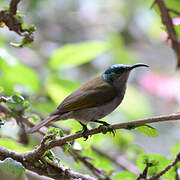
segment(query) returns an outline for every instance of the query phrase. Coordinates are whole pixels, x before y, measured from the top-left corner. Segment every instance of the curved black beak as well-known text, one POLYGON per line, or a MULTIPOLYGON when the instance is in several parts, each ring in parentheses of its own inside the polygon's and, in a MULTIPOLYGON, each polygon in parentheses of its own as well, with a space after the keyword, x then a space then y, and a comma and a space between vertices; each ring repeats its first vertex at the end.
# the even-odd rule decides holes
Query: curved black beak
POLYGON ((146 64, 142 63, 136 63, 138 64, 134 64, 129 67, 129 70, 131 70, 138 67, 150 67, 146 64))

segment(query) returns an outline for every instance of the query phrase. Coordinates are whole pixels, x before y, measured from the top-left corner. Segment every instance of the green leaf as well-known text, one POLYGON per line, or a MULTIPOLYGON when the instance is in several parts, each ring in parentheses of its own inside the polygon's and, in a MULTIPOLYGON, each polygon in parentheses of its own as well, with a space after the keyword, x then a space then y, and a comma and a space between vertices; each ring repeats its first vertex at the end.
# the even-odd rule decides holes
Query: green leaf
POLYGON ((68 142, 64 145, 65 151, 67 154, 70 147, 71 149, 72 144, 68 142))
POLYGON ((110 49, 110 47, 108 43, 107 42, 95 41, 88 41, 90 42, 85 42, 74 44, 69 44, 62 46, 64 47, 59 48, 56 50, 55 51, 50 59, 49 64, 51 68, 56 69, 61 68, 59 69, 68 68, 74 66, 80 65, 88 62, 95 58, 106 51, 110 49))
POLYGON ((32 150, 32 148, 24 146, 21 144, 17 142, 6 139, 0 139, 0 145, 6 148, 19 152, 23 152, 32 150))
POLYGON ((157 137, 158 135, 157 129, 152 127, 153 126, 145 125, 144 126, 140 126, 135 128, 136 130, 143 134, 147 136, 153 137, 157 137))
POLYGON ((55 160, 55 156, 53 152, 51 151, 53 150, 47 150, 43 155, 43 156, 48 158, 50 161, 54 161, 55 160))
POLYGON ((0 72, 1 70, 0 79, 0 84, 4 89, 5 92, 9 92, 9 93, 13 91, 15 87, 21 87, 21 89, 24 88, 23 91, 30 92, 38 91, 40 88, 40 81, 38 76, 34 70, 23 64, 16 59, 16 57, 11 55, 7 50, 0 47, 0 55, 1 53, 0 62, 1 60, 0 67, 0 72))
POLYGON ((49 134, 53 134, 57 136, 64 137, 64 134, 62 130, 61 129, 52 127, 53 128, 51 128, 46 132, 47 136, 49 134))
POLYGON ((24 100, 24 97, 20 95, 13 95, 12 98, 13 101, 20 104, 23 104, 24 100))
POLYGON ((0 86, 0 92, 1 94, 4 90, 4 88, 0 86))
POLYGON ((24 98, 22 96, 18 95, 14 95, 10 97, 9 97, 6 104, 14 113, 24 113, 26 109, 30 106, 28 101, 24 101, 24 98))
MULTIPOLYGON (((143 155, 143 154, 139 156, 136 163, 138 167, 142 172, 146 166, 147 161, 148 162, 153 164, 153 166, 148 169, 148 174, 152 176, 160 172, 161 171, 171 163, 172 162, 165 157, 165 156, 155 154, 143 155)), ((164 177, 168 179, 169 180, 175 179, 175 170, 173 166, 170 170, 165 173, 162 177, 164 177)))
POLYGON ((171 154, 175 156, 180 152, 180 143, 176 143, 172 148, 171 150, 171 154))
POLYGON ((128 171, 123 171, 119 173, 117 173, 117 174, 113 176, 114 180, 135 180, 136 178, 136 176, 132 173, 128 171))
POLYGON ((16 48, 29 47, 33 45, 34 39, 33 35, 31 34, 27 34, 26 37, 25 35, 21 41, 14 41, 10 42, 10 45, 16 48))
POLYGON ((25 169, 21 163, 16 161, 11 158, 7 158, 3 161, 0 161, 0 172, 2 180, 4 178, 14 180, 16 179, 21 180, 25 180, 25 169))

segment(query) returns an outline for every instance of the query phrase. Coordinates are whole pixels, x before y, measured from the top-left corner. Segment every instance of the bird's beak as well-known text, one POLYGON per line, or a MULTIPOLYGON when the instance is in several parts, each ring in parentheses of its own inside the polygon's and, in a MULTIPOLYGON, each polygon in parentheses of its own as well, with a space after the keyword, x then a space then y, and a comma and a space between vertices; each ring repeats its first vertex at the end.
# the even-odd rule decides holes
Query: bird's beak
POLYGON ((136 63, 138 64, 134 64, 129 67, 129 70, 131 70, 138 67, 150 67, 146 64, 142 63, 136 63))

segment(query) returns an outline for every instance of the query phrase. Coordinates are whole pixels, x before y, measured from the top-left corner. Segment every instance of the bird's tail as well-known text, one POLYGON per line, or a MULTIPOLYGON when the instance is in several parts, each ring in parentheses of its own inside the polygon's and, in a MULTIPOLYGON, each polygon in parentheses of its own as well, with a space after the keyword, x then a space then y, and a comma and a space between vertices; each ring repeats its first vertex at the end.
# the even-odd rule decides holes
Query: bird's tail
POLYGON ((28 134, 31 134, 35 132, 39 129, 47 124, 52 121, 59 117, 59 115, 51 115, 49 116, 42 121, 37 125, 32 128, 28 131, 28 134))

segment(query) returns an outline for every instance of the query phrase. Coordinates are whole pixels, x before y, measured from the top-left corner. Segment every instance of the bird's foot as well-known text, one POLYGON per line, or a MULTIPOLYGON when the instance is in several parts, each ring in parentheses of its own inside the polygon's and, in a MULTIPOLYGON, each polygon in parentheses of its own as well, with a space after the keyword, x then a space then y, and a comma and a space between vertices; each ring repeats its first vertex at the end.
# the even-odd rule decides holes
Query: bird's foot
POLYGON ((83 128, 81 132, 83 136, 85 141, 88 139, 88 135, 85 134, 88 132, 88 129, 86 125, 80 122, 80 124, 81 124, 83 128))
POLYGON ((82 134, 85 142, 88 138, 88 135, 85 134, 88 132, 88 128, 86 127, 85 129, 83 126, 82 133, 82 134))
MULTIPOLYGON (((103 121, 100 121, 103 125, 101 125, 98 127, 104 135, 105 134, 108 132, 112 133, 115 136, 116 131, 112 127, 109 123, 103 121)), ((98 121, 99 122, 99 121, 98 121)))

